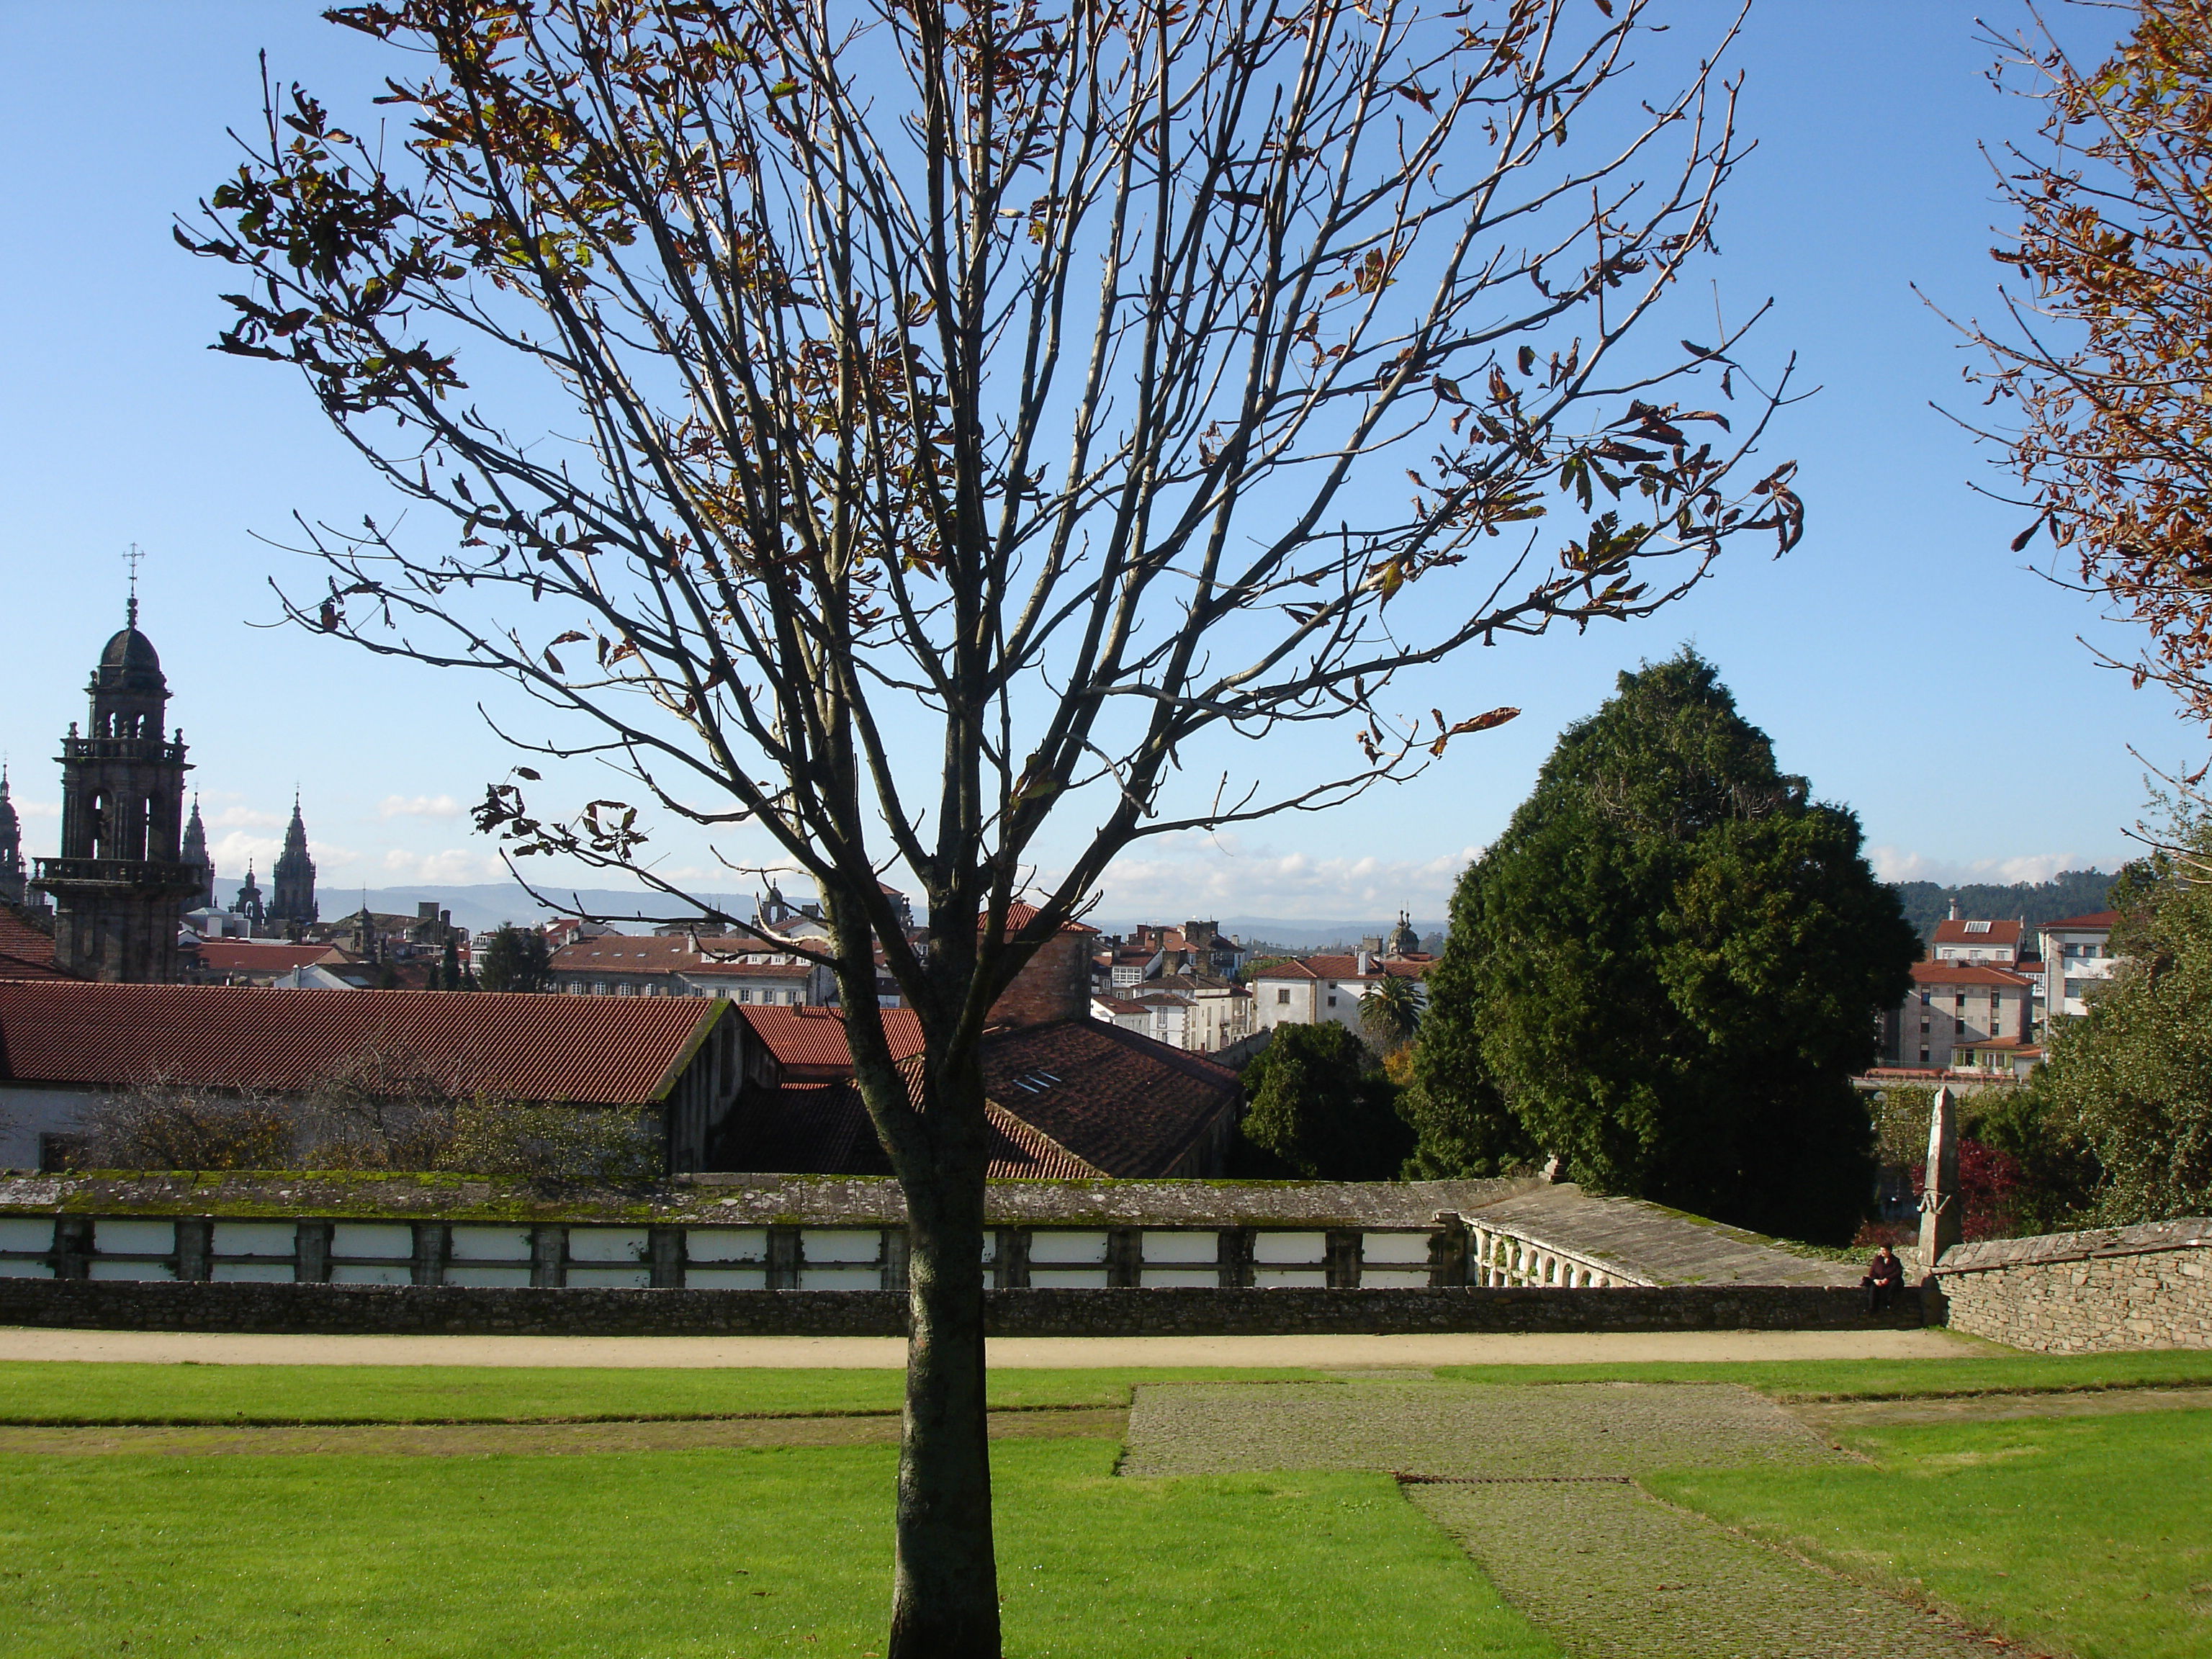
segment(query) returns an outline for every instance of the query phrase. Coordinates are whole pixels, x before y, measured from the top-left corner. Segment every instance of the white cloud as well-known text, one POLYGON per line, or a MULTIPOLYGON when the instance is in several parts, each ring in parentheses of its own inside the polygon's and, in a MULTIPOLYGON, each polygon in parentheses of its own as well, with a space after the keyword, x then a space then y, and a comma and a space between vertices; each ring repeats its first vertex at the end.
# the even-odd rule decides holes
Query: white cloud
POLYGON ((2016 855, 1971 860, 1935 859, 1907 849, 1882 845, 1869 849, 1868 857, 1877 875, 1886 882, 1929 881, 1948 885, 1981 884, 2003 885, 2047 881, 2063 871, 2091 868, 2098 860, 2073 852, 2016 855))
POLYGON ((11 789, 11 802, 21 817, 58 820, 61 813, 60 803, 23 799, 13 797, 11 789))
POLYGON ((385 875, 403 884, 464 884, 502 879, 507 872, 495 855, 478 849, 462 848, 421 853, 391 848, 383 854, 380 867, 385 875))
POLYGON ((379 816, 386 820, 401 817, 451 818, 459 817, 464 809, 451 795, 404 797, 396 794, 387 796, 380 805, 379 816))
POLYGON ((266 829, 282 830, 289 824, 289 815, 262 811, 240 805, 223 808, 211 814, 204 813, 204 823, 212 828, 227 828, 234 830, 266 829))
POLYGON ((212 841, 209 849, 220 877, 227 878, 234 874, 241 876, 250 860, 263 873, 270 870, 282 846, 280 838, 253 836, 237 830, 212 841))
POLYGON ((1423 859, 1389 859, 1375 856, 1318 857, 1304 852, 1243 851, 1232 837, 1220 836, 1212 845, 1194 842, 1153 856, 1124 856, 1107 871, 1099 914, 1116 918, 1179 919, 1188 916, 1261 916, 1286 920, 1331 921, 1383 916, 1404 908, 1430 919, 1443 915, 1454 883, 1481 849, 1470 846, 1423 859))

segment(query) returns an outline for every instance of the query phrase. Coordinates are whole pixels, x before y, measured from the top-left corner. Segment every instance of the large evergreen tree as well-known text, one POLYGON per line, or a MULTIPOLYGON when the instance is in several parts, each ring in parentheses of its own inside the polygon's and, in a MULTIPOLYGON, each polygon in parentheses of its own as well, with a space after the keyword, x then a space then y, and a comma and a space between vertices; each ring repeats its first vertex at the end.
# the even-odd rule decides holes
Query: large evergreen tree
POLYGON ((2118 1225, 2212 1212, 2212 886, 2203 872, 2212 866, 2212 817, 2185 814, 2171 832, 2172 848, 2122 872, 2112 895, 2123 918, 2112 939, 2124 963, 2111 981, 2091 994, 2085 1017, 2053 1020, 2049 1062, 2038 1074, 2029 1104, 2048 1108, 2019 1137, 2030 1174, 2063 1193, 2089 1187, 2086 1219, 2118 1225), (2039 1170, 2039 1153, 2052 1169, 2039 1170))
POLYGON ((1395 1174, 1413 1144, 1413 1134, 1395 1110, 1396 1088, 1377 1068, 1367 1047, 1344 1025, 1326 1024, 1277 1026, 1269 1044, 1245 1067, 1243 1077, 1250 1106, 1240 1130, 1244 1142, 1261 1156, 1239 1159, 1255 1173, 1337 1180, 1386 1180, 1395 1174))
POLYGON ((1568 729, 1506 831, 1460 881, 1444 956, 1429 976, 1431 1003, 1409 1113, 1423 1131, 1413 1172, 1484 1174, 1540 1154, 1558 1155, 1583 1183, 1799 1237, 1847 1241, 1872 1189, 1872 1127, 1848 1078, 1875 1058, 1877 1011, 1902 1000, 1918 945, 1896 902, 1864 862, 1856 815, 1810 799, 1806 780, 1780 773, 1767 735, 1741 719, 1712 665, 1689 652, 1620 678, 1617 694, 1590 719, 1568 729))
POLYGON ((482 957, 482 985, 485 990, 498 992, 539 992, 550 988, 550 954, 544 936, 536 930, 503 922, 489 939, 482 957))

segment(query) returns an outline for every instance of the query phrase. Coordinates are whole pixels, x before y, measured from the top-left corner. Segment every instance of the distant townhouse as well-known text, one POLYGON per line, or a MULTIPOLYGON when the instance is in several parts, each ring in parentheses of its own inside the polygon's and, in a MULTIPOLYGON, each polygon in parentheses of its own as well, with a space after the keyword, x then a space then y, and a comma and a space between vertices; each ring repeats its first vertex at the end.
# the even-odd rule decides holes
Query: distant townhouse
POLYGON ((1886 1065, 1906 1069, 2023 1074, 2042 1055, 2033 1031, 2035 980, 2008 968, 1969 961, 1924 960, 1913 965, 1911 988, 1902 1005, 1884 1015, 1883 1048, 1886 1065))
POLYGON ((1929 955, 1936 961, 1985 963, 2015 965, 2021 958, 2025 927, 2023 921, 1960 920, 1954 902, 1950 917, 1938 923, 1929 955))
POLYGON ((2120 960, 2112 951, 2109 936, 2118 919, 2117 912, 2106 910, 2045 923, 2039 930, 2042 955, 2043 997, 2050 1016, 2080 1016, 2087 1011, 2086 998, 2090 988, 2111 978, 2120 960))
POLYGON ((552 954, 550 981, 554 990, 570 994, 709 997, 751 1005, 823 1006, 834 1000, 834 977, 830 969, 789 951, 746 950, 740 940, 685 933, 646 936, 611 933, 571 940, 552 954))
POLYGON ((1279 1025, 1334 1023, 1360 1032, 1361 1003, 1370 989, 1389 978, 1423 982, 1436 958, 1423 952, 1381 955, 1364 950, 1347 954, 1320 954, 1274 962, 1252 975, 1252 1019, 1254 1030, 1270 1030, 1279 1025))

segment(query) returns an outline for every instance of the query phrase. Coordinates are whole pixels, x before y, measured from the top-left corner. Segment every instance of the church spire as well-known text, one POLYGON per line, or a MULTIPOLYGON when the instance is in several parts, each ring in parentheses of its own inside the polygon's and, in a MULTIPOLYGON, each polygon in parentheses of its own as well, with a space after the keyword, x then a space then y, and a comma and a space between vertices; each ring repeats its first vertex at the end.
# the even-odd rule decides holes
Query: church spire
POLYGON ((296 929, 314 924, 319 918, 314 889, 316 869, 310 853, 299 796, 296 788, 294 811, 286 830, 283 850, 273 870, 273 888, 268 910, 269 921, 296 929))
POLYGON ((20 823, 10 798, 9 776, 5 763, 0 761, 0 901, 17 904, 22 903, 27 896, 24 864, 21 855, 20 823))
POLYGON ((207 849, 205 830, 198 796, 195 792, 189 817, 183 834, 181 851, 183 861, 199 871, 200 890, 194 901, 192 908, 220 908, 220 902, 216 891, 216 872, 207 849))

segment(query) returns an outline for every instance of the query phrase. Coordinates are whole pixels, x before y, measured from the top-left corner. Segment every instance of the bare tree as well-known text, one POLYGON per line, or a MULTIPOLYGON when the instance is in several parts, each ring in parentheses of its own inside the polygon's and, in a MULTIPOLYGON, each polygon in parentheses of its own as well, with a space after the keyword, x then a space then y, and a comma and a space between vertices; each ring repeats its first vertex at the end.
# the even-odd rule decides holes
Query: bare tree
MULTIPOLYGON (((2077 557, 2080 585, 2148 629, 2149 648, 2134 662, 2104 661, 2175 692, 2187 717, 2212 727, 2212 397, 2209 398, 2204 343, 2212 335, 2212 0, 2149 0, 2125 9, 2133 29, 2107 58, 2080 63, 2036 13, 2033 33, 1993 38, 1998 81, 2045 106, 2039 152, 2008 145, 1999 158, 2001 197, 2021 218, 2017 238, 1994 251, 2022 280, 2002 295, 2003 325, 1962 325, 1990 361, 1977 375, 1992 404, 2017 413, 2016 427, 1972 428, 2002 445, 2035 519, 2014 543, 2018 551, 2042 528, 2077 557)), ((2171 781, 2190 795, 2204 775, 2171 781)), ((2201 858, 2181 840, 2168 847, 2183 858, 2201 858)))
POLYGON ((72 1160, 79 1168, 176 1170, 270 1170, 292 1166, 297 1132, 296 1115, 289 1103, 258 1091, 200 1089, 157 1078, 96 1098, 86 1108, 76 1127, 80 1139, 72 1160))
POLYGON ((1512 712, 1394 714, 1394 682, 1470 644, 1650 614, 1691 589, 1733 536, 1798 537, 1790 469, 1747 464, 1788 380, 1760 390, 1735 361, 1740 325, 1678 348, 1653 337, 1673 287, 1711 248, 1718 193, 1740 160, 1730 84, 1694 63, 1674 90, 1635 84, 1646 0, 1493 0, 1429 15, 1395 0, 1236 0, 1208 6, 868 0, 398 0, 337 9, 335 21, 400 47, 385 102, 412 122, 395 143, 347 132, 305 91, 275 91, 246 161, 179 235, 241 278, 224 350, 296 365, 329 416, 392 488, 459 523, 459 546, 435 549, 386 526, 305 526, 328 586, 285 598, 291 618, 378 653, 506 678, 550 713, 525 750, 614 767, 629 785, 570 814, 533 805, 532 768, 490 787, 477 817, 516 854, 553 853, 636 875, 678 914, 732 922, 653 871, 641 810, 722 836, 746 825, 818 888, 860 1087, 908 1200, 912 1249, 911 1333, 890 1650, 896 1659, 1000 1650, 983 1398, 981 1251, 986 1141, 980 1045, 991 1006, 1037 946, 1085 908, 1112 859, 1141 838, 1324 807, 1418 769, 1512 712), (927 1057, 910 1092, 877 1019, 877 952, 925 1030, 927 1057), (1309 727, 1293 779, 1237 781, 1231 741, 1309 727), (910 944, 878 879, 896 867, 927 898, 928 949, 910 944), (1667 388, 1699 374, 1741 409, 1683 407, 1667 388))

